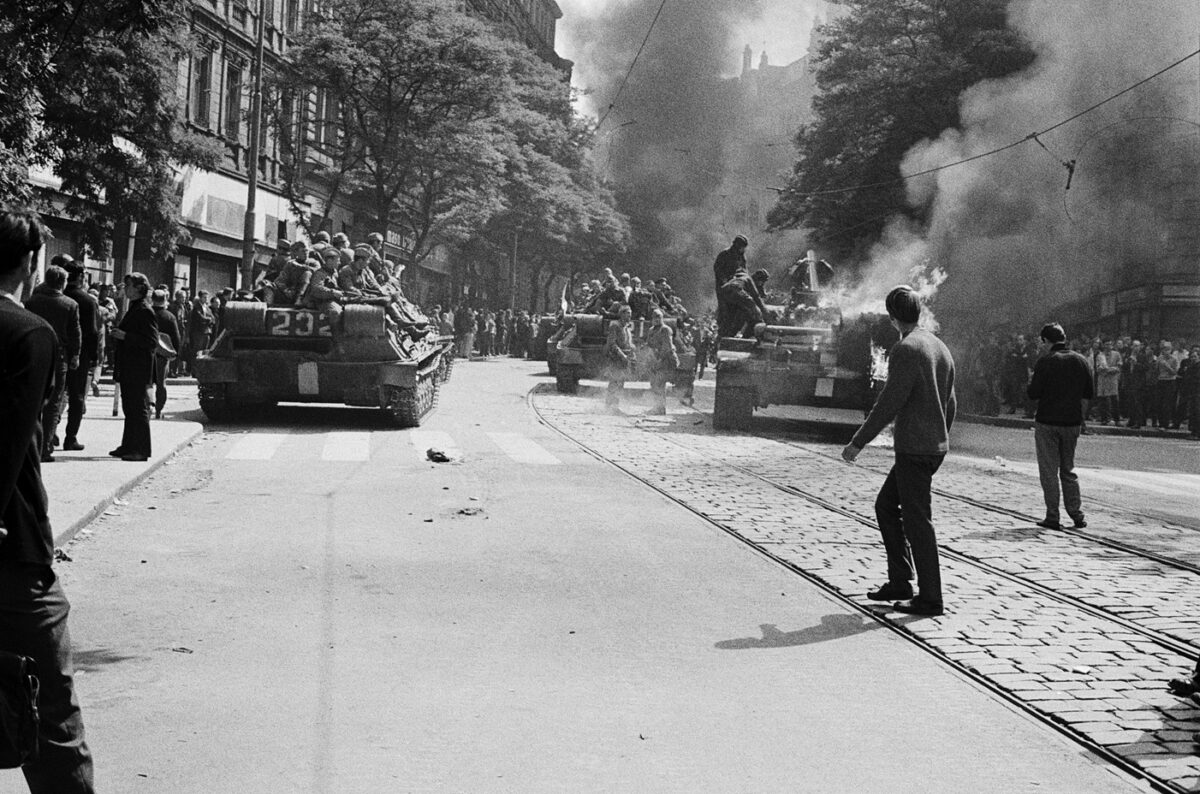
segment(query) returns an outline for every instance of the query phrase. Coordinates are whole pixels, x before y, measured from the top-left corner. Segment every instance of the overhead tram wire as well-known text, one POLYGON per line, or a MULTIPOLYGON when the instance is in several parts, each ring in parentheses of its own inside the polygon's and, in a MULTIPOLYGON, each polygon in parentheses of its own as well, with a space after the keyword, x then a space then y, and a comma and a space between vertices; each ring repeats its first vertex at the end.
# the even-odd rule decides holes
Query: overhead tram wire
POLYGON ((596 128, 598 130, 602 127, 611 112, 615 109, 616 103, 624 89, 634 68, 643 52, 668 0, 661 0, 660 4, 640 45, 616 92, 599 121, 596 128))
POLYGON ((958 166, 995 155, 1016 147, 1055 130, 1086 115, 1149 82, 1200 54, 1200 50, 1196 50, 1143 79, 1073 115, 1039 131, 1031 133, 1025 137, 988 151, 952 162, 909 174, 904 174, 896 178, 846 187, 815 191, 798 191, 786 188, 768 188, 782 194, 804 197, 830 195, 889 186, 958 166))

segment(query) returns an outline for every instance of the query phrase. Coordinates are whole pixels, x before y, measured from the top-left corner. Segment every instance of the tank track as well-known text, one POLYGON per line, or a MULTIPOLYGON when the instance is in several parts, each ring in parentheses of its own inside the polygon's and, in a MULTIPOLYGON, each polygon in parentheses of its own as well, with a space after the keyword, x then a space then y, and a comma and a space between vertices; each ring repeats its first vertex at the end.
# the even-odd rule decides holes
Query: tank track
POLYGON ((437 402, 438 392, 438 374, 434 372, 420 379, 415 388, 397 387, 389 387, 386 410, 393 423, 398 427, 405 428, 418 427, 422 418, 433 410, 437 402))
POLYGON ((198 386, 198 395, 200 408, 209 420, 215 422, 228 422, 232 414, 232 410, 227 398, 226 387, 222 382, 217 384, 202 384, 198 386))
POLYGON ((445 383, 450 379, 454 365, 454 359, 455 349, 452 343, 447 350, 443 351, 439 369, 439 379, 440 383, 445 383))

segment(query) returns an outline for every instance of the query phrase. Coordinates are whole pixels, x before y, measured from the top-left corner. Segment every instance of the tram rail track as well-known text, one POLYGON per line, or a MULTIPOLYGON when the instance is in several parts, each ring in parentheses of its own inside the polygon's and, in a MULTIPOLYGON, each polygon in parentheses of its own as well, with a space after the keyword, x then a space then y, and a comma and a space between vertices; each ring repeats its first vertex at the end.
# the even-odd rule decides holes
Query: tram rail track
MULTIPOLYGON (((904 624, 888 619, 886 612, 862 603, 813 572, 809 571, 702 512, 682 498, 567 432, 543 413, 534 400, 535 389, 526 397, 530 407, 543 423, 597 459, 615 467, 736 539, 757 553, 807 580, 855 611, 872 619, 1042 724, 1069 738, 1095 755, 1156 791, 1177 793, 1188 790, 1156 775, 1053 714, 1044 711, 966 663, 955 659, 909 629, 904 624)), ((1200 655, 1200 645, 1176 638, 1145 626, 1100 607, 953 550, 943 548, 941 553, 964 565, 971 566, 1130 632, 1170 652, 1193 659, 1200 655)), ((835 504, 820 496, 788 483, 783 483, 730 460, 718 460, 719 464, 777 490, 876 530, 878 526, 873 519, 835 504)), ((1187 563, 1093 535, 1073 530, 1069 534, 1129 554, 1200 575, 1200 568, 1187 563)), ((953 493, 937 490, 938 495, 1021 520, 1029 518, 1026 514, 953 493)), ((780 442, 844 465, 840 459, 793 442, 770 438, 780 442)), ((692 453, 696 450, 662 433, 656 437, 692 453)), ((881 477, 887 474, 874 467, 863 466, 881 477)))
MULTIPOLYGON (((1161 564, 1176 568, 1200 576, 1200 566, 1175 558, 1153 552, 1133 545, 1065 525, 1060 529, 1055 531, 1161 564)), ((1027 513, 935 487, 932 493, 973 507, 1035 524, 1040 519, 1027 513)), ((808 453, 841 464, 841 458, 797 442, 769 436, 773 440, 803 450, 808 453)), ((874 466, 858 463, 859 468, 873 472, 885 478, 888 472, 874 466)), ((1129 515, 1155 521, 1159 520, 1153 516, 1121 508, 1116 508, 1129 515)))

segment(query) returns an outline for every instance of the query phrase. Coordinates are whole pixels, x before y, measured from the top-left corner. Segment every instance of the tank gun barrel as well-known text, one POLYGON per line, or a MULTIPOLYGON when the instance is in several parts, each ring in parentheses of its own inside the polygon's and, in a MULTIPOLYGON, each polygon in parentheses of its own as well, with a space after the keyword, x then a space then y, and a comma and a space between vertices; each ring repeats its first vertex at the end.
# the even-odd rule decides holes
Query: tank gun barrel
POLYGON ((754 335, 758 340, 766 342, 794 342, 806 337, 824 337, 831 334, 831 328, 827 326, 791 326, 771 325, 759 322, 754 329, 754 335))

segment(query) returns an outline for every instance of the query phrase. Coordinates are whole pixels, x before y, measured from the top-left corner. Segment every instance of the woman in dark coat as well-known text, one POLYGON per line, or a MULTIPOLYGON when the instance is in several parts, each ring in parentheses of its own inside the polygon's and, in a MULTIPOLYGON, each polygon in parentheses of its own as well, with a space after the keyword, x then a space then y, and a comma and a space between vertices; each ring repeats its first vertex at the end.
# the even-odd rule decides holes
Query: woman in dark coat
POLYGON ((120 446, 108 454, 126 461, 147 461, 151 454, 150 411, 149 387, 154 381, 154 355, 158 342, 158 323, 154 312, 146 300, 150 287, 147 277, 139 273, 132 273, 125 278, 126 294, 130 299, 130 304, 113 337, 119 341, 117 370, 124 423, 123 437, 120 446))

